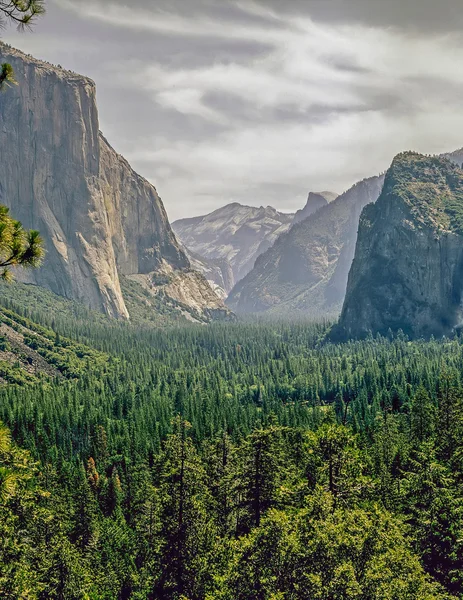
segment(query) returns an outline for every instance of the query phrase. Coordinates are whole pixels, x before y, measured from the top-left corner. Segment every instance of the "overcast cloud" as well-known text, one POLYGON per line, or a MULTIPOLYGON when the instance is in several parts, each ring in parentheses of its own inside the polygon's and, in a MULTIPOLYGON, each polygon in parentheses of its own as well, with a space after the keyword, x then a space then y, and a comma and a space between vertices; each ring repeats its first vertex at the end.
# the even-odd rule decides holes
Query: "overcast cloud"
POLYGON ((155 184, 172 219, 208 212, 233 200, 252 205, 271 205, 288 212, 302 207, 309 190, 325 189, 342 192, 358 180, 385 170, 396 152, 412 149, 432 154, 463 147, 463 37, 463 8, 460 0, 280 0, 131 0, 49 0, 47 15, 30 35, 6 31, 2 37, 18 48, 92 77, 97 84, 101 128, 116 150, 125 155, 135 169, 155 184))

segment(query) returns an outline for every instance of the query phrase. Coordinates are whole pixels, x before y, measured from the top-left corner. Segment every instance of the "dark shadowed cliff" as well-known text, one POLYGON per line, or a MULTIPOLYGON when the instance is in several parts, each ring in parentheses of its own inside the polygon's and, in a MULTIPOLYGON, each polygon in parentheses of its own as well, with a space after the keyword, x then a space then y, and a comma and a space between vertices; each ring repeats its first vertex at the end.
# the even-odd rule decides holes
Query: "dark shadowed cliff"
POLYGON ((448 334, 462 323, 463 265, 463 171, 445 158, 431 157, 409 152, 398 155, 387 173, 383 191, 376 204, 367 206, 361 216, 355 256, 349 276, 346 296, 339 324, 333 331, 334 337, 348 338, 365 336, 369 332, 387 333, 389 329, 396 331, 400 329, 413 336, 423 336, 448 334))

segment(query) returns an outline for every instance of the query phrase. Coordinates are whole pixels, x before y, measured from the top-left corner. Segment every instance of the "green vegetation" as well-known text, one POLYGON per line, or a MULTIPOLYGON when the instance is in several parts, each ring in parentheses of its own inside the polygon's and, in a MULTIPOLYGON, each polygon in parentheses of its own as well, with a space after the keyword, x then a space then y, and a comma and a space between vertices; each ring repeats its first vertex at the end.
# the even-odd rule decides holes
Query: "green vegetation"
POLYGON ((37 18, 45 13, 45 4, 44 0, 0 0, 0 23, 3 25, 12 23, 17 25, 20 29, 31 26, 37 18))
POLYGON ((33 384, 48 378, 66 378, 71 379, 79 377, 90 369, 95 375, 100 374, 106 370, 111 361, 108 355, 61 336, 48 328, 40 326, 29 320, 5 308, 0 308, 0 383, 33 384))
POLYGON ((395 158, 386 176, 383 194, 392 195, 406 200, 411 208, 412 214, 425 224, 434 227, 438 230, 450 230, 463 236, 463 171, 449 160, 435 156, 427 156, 411 152, 404 152, 395 158))
MULTIPOLYGON (((191 600, 318 599, 430 599, 463 597, 463 386, 463 345, 460 338, 411 342, 403 335, 338 345, 323 342, 328 325, 303 323, 235 323, 155 329, 113 322, 30 286, 13 285, 0 288, 1 322, 23 337, 61 376, 37 372, 33 380, 0 386, 0 492, 0 596, 6 598, 158 598, 191 600)), ((0 341, 6 353, 15 340, 4 336, 0 341)))
MULTIPOLYGON (((0 0, 0 28, 4 27, 8 24, 15 24, 20 29, 29 28, 35 22, 36 18, 44 14, 45 11, 44 0, 0 0)), ((9 63, 2 63, 0 66, 0 90, 12 85, 16 84, 13 68, 9 63)))
POLYGON ((23 268, 34 268, 39 266, 45 254, 43 246, 43 242, 38 231, 33 230, 25 231, 20 222, 12 218, 7 207, 0 205, 0 278, 7 281, 12 279, 13 275, 10 269, 19 266, 23 268))
MULTIPOLYGON (((208 317, 199 313, 191 307, 181 303, 166 295, 162 288, 153 293, 144 287, 139 283, 121 275, 121 287, 126 305, 130 315, 131 322, 138 326, 151 326, 164 327, 184 323, 188 317, 194 322, 199 322, 208 323, 208 317)), ((155 286, 161 286, 169 283, 169 279, 164 275, 160 275, 154 278, 153 282, 155 286)))

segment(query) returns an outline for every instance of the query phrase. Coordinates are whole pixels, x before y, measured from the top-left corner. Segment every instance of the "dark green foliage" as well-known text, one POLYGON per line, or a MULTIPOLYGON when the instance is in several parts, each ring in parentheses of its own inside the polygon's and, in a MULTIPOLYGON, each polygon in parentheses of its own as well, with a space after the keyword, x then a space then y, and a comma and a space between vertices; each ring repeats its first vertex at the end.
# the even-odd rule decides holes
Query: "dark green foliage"
POLYGON ((0 0, 0 24, 11 23, 16 24, 19 29, 29 27, 34 23, 35 19, 45 13, 45 4, 44 0, 0 0))
POLYGON ((212 600, 348 599, 440 600, 463 595, 463 389, 463 346, 460 338, 411 342, 403 335, 338 345, 323 343, 326 325, 302 323, 228 324, 155 330, 113 322, 33 288, 14 285, 9 300, 0 288, 2 323, 17 333, 26 328, 27 346, 60 367, 61 377, 44 374, 26 382, 0 386, 0 417, 9 429, 0 429, 0 597, 54 598, 212 600))
POLYGON ((14 77, 14 73, 13 69, 11 65, 7 63, 1 63, 0 80, 0 90, 4 89, 5 87, 10 86, 16 84, 15 78, 14 77))
POLYGON ((427 156, 412 152, 408 152, 397 155, 386 175, 383 194, 402 198, 410 204, 412 213, 422 224, 430 225, 438 230, 450 230, 463 235, 463 171, 447 159, 435 156, 427 156))
MULTIPOLYGON (((38 231, 32 230, 28 231, 24 230, 20 222, 12 218, 9 213, 9 209, 6 206, 0 205, 0 278, 4 280, 11 280, 13 276, 11 269, 15 267, 32 268, 38 267, 43 259, 44 253, 43 242, 38 231)), ((3 63, 0 78, 0 87, 6 81, 12 82, 12 72, 10 66, 3 63)))

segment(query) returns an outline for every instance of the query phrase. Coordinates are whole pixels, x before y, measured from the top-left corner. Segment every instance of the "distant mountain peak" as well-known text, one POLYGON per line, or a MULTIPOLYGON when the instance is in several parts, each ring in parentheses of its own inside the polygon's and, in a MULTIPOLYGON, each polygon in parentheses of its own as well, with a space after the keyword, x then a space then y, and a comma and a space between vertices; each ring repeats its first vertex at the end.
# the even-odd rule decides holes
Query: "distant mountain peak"
MULTIPOLYGON (((221 272, 226 273, 226 287, 225 292, 229 292, 232 286, 251 270, 257 257, 269 248, 281 234, 289 229, 295 214, 278 212, 273 206, 249 206, 234 202, 221 207, 206 215, 194 218, 177 220, 172 225, 174 231, 181 242, 196 258, 195 266, 200 267, 206 278, 211 276, 210 263, 220 261, 221 272)), ((219 281, 216 275, 215 282, 219 281)))
POLYGON ((304 220, 313 214, 318 210, 324 206, 335 200, 338 196, 336 193, 328 191, 324 191, 320 192, 309 192, 308 198, 305 207, 297 212, 294 218, 293 225, 300 222, 304 220))
POLYGON ((347 276, 354 253, 359 215, 365 205, 379 197, 384 177, 378 176, 366 180, 354 186, 340 196, 328 192, 310 193, 308 199, 309 211, 299 211, 300 219, 294 226, 280 236, 272 247, 258 257, 251 272, 233 288, 226 303, 240 314, 265 312, 281 316, 300 314, 315 316, 339 313, 347 282, 347 276))

